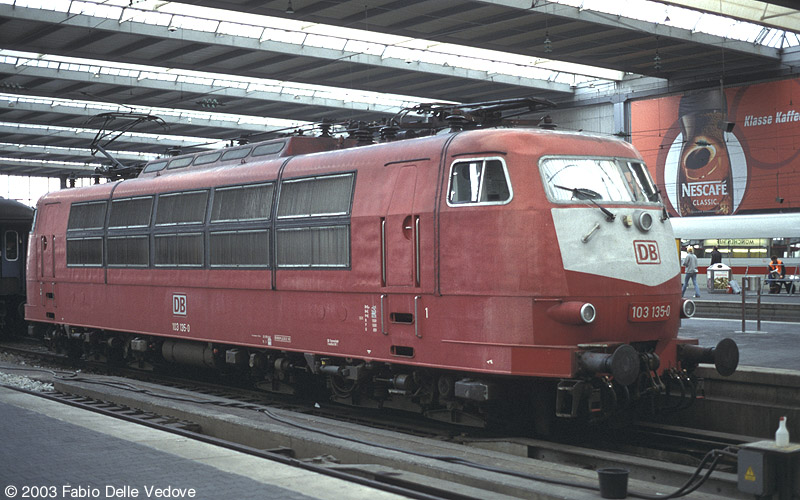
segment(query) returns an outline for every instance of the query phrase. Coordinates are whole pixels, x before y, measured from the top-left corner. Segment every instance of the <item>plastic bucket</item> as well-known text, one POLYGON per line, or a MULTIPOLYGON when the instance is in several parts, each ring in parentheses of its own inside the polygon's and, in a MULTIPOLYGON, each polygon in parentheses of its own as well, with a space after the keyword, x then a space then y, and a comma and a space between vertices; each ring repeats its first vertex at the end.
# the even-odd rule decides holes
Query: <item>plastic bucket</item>
POLYGON ((621 468, 605 468, 597 470, 601 497, 611 499, 623 499, 627 497, 627 491, 629 470, 621 468))

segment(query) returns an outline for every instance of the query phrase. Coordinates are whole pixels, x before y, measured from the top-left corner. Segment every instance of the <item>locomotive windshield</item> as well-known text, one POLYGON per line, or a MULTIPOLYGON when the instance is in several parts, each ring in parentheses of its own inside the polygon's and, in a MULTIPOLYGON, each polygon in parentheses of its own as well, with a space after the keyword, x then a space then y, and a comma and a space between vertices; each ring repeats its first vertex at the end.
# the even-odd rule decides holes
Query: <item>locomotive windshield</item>
POLYGON ((549 198, 554 201, 590 200, 601 202, 658 203, 658 193, 643 163, 635 161, 611 159, 550 157, 542 160, 540 168, 549 198))

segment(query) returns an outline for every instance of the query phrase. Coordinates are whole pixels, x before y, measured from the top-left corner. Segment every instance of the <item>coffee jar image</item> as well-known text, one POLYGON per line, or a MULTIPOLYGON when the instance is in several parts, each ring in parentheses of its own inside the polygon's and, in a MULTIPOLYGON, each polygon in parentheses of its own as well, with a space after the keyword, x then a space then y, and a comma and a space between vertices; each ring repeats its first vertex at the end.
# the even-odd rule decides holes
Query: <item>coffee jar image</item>
POLYGON ((724 94, 721 90, 715 90, 686 95, 681 98, 679 109, 679 120, 683 141, 679 159, 677 185, 678 207, 681 216, 702 215, 727 215, 733 212, 734 187, 730 157, 725 142, 725 134, 727 106, 724 94))

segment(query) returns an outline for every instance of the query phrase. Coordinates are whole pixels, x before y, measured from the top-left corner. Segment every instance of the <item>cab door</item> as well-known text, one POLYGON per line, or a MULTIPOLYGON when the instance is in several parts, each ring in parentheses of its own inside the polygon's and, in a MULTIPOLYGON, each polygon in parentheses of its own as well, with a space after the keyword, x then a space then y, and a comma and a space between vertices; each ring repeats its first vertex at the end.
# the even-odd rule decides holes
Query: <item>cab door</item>
POLYGON ((39 258, 37 267, 42 305, 48 305, 55 306, 55 255, 57 242, 56 235, 53 233, 52 226, 60 209, 60 203, 55 203, 44 205, 42 213, 38 218, 37 225, 42 228, 42 231, 36 233, 37 241, 31 243, 37 245, 39 258))
POLYGON ((414 212, 415 195, 417 188, 418 165, 405 165, 398 167, 386 214, 382 221, 383 267, 383 277, 385 294, 381 296, 383 318, 382 319, 383 333, 393 337, 393 343, 405 343, 400 339, 409 339, 420 336, 420 326, 417 316, 420 297, 417 295, 420 284, 420 215, 414 212))
POLYGON ((417 264, 419 217, 413 213, 413 206, 416 181, 416 166, 401 166, 396 178, 395 185, 384 222, 383 228, 385 255, 385 285, 391 288, 398 287, 405 288, 418 286, 419 278, 417 264))
POLYGON ((55 235, 49 234, 41 234, 39 240, 39 250, 40 256, 39 275, 42 280, 50 279, 55 277, 55 262, 54 258, 55 248, 55 235))

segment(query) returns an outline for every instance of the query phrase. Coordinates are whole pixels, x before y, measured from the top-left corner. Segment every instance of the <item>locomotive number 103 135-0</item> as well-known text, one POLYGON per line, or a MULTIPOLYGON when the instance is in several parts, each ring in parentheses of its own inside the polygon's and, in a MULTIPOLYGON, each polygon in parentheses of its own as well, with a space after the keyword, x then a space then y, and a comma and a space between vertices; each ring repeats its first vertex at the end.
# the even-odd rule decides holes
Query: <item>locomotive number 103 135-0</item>
POLYGON ((630 304, 628 317, 629 321, 636 322, 664 321, 670 318, 671 312, 671 304, 664 302, 653 302, 651 303, 636 303, 630 304))
POLYGON ((190 333, 191 329, 190 324, 186 323, 174 322, 171 324, 171 328, 172 332, 189 333, 190 333))

